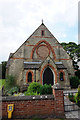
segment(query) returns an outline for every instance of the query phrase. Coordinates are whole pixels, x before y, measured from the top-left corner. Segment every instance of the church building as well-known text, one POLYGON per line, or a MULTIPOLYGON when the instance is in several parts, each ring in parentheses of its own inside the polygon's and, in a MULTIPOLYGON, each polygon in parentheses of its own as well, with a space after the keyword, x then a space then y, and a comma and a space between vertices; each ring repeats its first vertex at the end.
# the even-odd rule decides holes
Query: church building
POLYGON ((58 83, 64 88, 69 88, 70 86, 70 82, 69 80, 70 76, 74 76, 74 70, 73 66, 72 61, 67 53, 63 48, 58 41, 54 36, 48 29, 44 24, 43 21, 42 23, 33 33, 17 50, 13 53, 10 54, 7 64, 6 71, 7 75, 12 75, 16 77, 16 82, 20 87, 23 86, 24 86, 34 81, 34 82, 38 82, 42 84, 42 85, 47 84, 51 84, 52 86, 58 83))

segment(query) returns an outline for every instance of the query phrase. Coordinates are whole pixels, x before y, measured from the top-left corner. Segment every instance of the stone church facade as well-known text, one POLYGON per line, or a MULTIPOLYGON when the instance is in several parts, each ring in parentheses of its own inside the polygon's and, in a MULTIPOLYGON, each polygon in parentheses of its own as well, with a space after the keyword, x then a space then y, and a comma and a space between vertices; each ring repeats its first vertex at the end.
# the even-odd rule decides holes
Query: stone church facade
POLYGON ((35 82, 40 82, 42 85, 47 84, 56 85, 54 84, 58 83, 63 87, 67 88, 70 86, 69 77, 74 75, 74 71, 72 63, 72 61, 69 56, 57 40, 51 33, 46 26, 45 26, 43 22, 34 32, 21 46, 17 49, 15 53, 11 53, 9 57, 7 65, 6 70, 7 75, 12 75, 16 77, 16 81, 19 86, 23 86, 30 83, 34 81, 35 82))

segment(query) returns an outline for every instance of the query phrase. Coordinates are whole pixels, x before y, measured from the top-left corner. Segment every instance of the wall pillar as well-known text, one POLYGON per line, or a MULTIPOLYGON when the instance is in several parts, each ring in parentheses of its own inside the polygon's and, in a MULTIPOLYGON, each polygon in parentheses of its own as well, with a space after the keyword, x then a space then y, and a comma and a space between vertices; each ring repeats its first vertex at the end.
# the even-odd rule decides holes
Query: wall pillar
POLYGON ((65 117, 64 110, 64 98, 63 89, 61 88, 60 87, 58 83, 53 87, 53 92, 55 103, 54 101, 55 105, 55 114, 58 116, 60 116, 60 118, 64 118, 65 117), (58 85, 58 86, 57 87, 57 85, 58 85))

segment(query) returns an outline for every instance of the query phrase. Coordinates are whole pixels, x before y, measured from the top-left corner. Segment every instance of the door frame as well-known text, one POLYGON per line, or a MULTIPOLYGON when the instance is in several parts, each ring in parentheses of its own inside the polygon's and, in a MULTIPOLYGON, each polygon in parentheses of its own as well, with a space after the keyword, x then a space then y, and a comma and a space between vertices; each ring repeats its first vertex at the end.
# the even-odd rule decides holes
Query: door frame
POLYGON ((50 67, 50 68, 52 71, 54 75, 54 86, 57 82, 57 72, 55 68, 50 64, 45 64, 47 65, 43 66, 43 68, 42 68, 40 73, 41 83, 43 86, 43 73, 46 68, 46 67, 50 67))
MULTIPOLYGON (((42 79, 43 79, 43 76, 46 69, 49 68, 51 71, 53 75, 53 86, 54 84, 54 71, 49 67, 51 66, 47 66, 44 70, 43 72, 42 79)), ((42 81, 42 86, 43 84, 43 80, 42 81)))

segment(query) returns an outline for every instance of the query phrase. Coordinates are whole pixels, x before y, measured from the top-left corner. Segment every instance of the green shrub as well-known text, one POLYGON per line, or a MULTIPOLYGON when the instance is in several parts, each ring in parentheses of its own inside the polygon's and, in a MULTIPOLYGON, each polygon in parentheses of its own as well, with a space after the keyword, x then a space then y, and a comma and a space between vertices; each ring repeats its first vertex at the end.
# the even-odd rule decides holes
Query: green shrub
POLYGON ((13 95, 14 93, 18 93, 19 92, 19 88, 18 87, 14 87, 12 88, 8 91, 8 95, 13 95))
POLYGON ((75 100, 77 105, 80 107, 80 96, 77 92, 74 97, 75 100))
POLYGON ((40 87, 40 93, 41 95, 48 94, 52 94, 52 89, 51 85, 44 84, 44 85, 40 87))
POLYGON ((0 79, 0 91, 4 85, 5 87, 5 79, 0 79))
POLYGON ((80 97, 80 84, 78 87, 78 94, 80 97))
POLYGON ((40 93, 35 92, 37 93, 33 92, 26 92, 28 91, 24 92, 25 97, 26 96, 35 95, 40 95, 40 93))
POLYGON ((75 73, 75 74, 80 80, 80 70, 77 70, 75 73))
POLYGON ((76 105, 77 103, 80 108, 80 87, 78 87, 78 93, 75 94, 74 98, 76 102, 76 105))
POLYGON ((80 81, 78 77, 76 76, 70 78, 70 82, 71 88, 78 88, 78 86, 80 83, 80 81))
POLYGON ((75 99, 73 93, 69 93, 68 98, 69 96, 69 100, 72 102, 75 102, 75 99))
POLYGON ((35 92, 39 93, 39 90, 42 85, 41 84, 36 82, 32 82, 29 86, 27 92, 28 93, 37 93, 35 92))
POLYGON ((16 84, 15 77, 11 75, 10 75, 8 76, 7 77, 5 83, 6 84, 6 88, 9 89, 15 86, 16 86, 16 84))
POLYGON ((77 102, 77 103, 80 108, 80 84, 78 87, 78 91, 77 102))
POLYGON ((51 85, 48 85, 46 84, 42 86, 40 83, 34 82, 30 84, 27 91, 23 93, 26 95, 41 95, 48 94, 52 94, 52 89, 51 85))
POLYGON ((78 93, 76 93, 74 97, 75 102, 78 103, 77 99, 78 101, 77 97, 78 99, 78 93))

